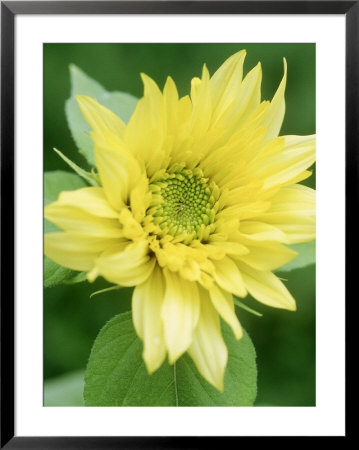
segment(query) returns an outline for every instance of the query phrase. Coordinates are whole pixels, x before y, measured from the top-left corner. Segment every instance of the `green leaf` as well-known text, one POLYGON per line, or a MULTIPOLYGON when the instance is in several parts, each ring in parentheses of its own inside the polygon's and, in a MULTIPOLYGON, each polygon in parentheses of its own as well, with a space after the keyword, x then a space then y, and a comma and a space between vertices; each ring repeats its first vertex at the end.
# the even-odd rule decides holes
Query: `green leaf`
POLYGON ((116 285, 112 286, 110 286, 110 287, 99 290, 96 291, 90 294, 90 298, 93 298, 95 296, 115 290, 118 290, 122 288, 122 286, 116 285))
POLYGON ((53 287, 61 283, 65 280, 69 279, 73 277, 75 272, 73 270, 60 266, 46 256, 44 258, 44 287, 53 287))
POLYGON ((54 147, 54 151, 68 164, 71 169, 92 186, 98 186, 97 182, 94 178, 92 173, 86 171, 80 167, 63 154, 62 152, 55 148, 54 147))
POLYGON ((136 334, 133 326, 131 313, 126 313, 114 317, 102 329, 96 339, 91 352, 85 376, 84 398, 86 406, 251 406, 256 398, 256 381, 257 375, 255 359, 255 351, 252 343, 246 332, 240 341, 236 341, 231 331, 227 325, 223 324, 222 330, 229 352, 229 358, 224 380, 224 392, 220 393, 201 376, 189 356, 185 355, 180 358, 173 367, 166 362, 153 375, 148 375, 142 357, 142 344, 136 334))
POLYGON ((243 309, 252 314, 257 316, 261 317, 264 315, 249 307, 237 298, 238 297, 233 296, 233 300, 235 305, 242 309, 243 309))
MULTIPOLYGON (((85 183, 78 175, 63 171, 52 171, 44 173, 44 204, 46 205, 51 202, 56 201, 61 191, 78 189, 87 185, 85 183)), ((77 272, 67 268, 60 266, 45 256, 44 259, 44 287, 52 287, 58 285, 64 281, 76 276, 77 272)), ((45 233, 57 231, 57 227, 45 219, 44 220, 44 231, 45 233)))
POLYGON ((296 269, 303 268, 309 265, 315 264, 316 258, 316 241, 312 241, 310 242, 298 244, 294 244, 289 246, 292 250, 296 251, 299 255, 291 261, 285 265, 277 269, 276 272, 287 272, 296 269))
POLYGON ((84 406, 83 394, 84 378, 84 373, 81 369, 81 371, 72 372, 61 376, 46 380, 44 383, 44 406, 84 406))
POLYGON ((65 111, 69 127, 71 131, 74 140, 80 152, 86 159, 91 166, 94 166, 94 158, 93 143, 89 134, 91 129, 83 117, 74 95, 87 95, 96 99, 99 103, 108 108, 118 115, 126 124, 133 112, 137 103, 138 99, 130 94, 119 92, 115 92, 109 93, 96 81, 89 77, 84 72, 74 65, 70 65, 70 72, 72 89, 71 96, 67 101, 65 107, 65 111))
POLYGON ((64 280, 63 283, 68 285, 75 284, 86 281, 87 279, 87 273, 85 272, 79 272, 78 274, 73 277, 69 279, 64 280))

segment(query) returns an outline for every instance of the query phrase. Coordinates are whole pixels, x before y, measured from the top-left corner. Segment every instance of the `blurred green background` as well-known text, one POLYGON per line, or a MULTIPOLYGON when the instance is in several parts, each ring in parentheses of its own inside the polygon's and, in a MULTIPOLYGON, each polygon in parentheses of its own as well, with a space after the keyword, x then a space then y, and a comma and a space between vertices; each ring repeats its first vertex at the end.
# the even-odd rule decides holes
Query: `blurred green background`
MULTIPOLYGON (((304 135, 315 133, 315 44, 44 44, 44 170, 70 170, 51 148, 56 147, 81 166, 87 168, 86 160, 78 153, 67 125, 64 109, 65 101, 70 95, 69 64, 74 64, 105 87, 109 91, 124 91, 139 97, 143 94, 140 72, 144 72, 153 78, 162 89, 167 75, 171 75, 176 83, 181 96, 189 92, 190 81, 193 76, 200 76, 202 64, 206 63, 211 75, 230 55, 239 50, 246 48, 245 74, 260 60, 263 68, 262 99, 271 99, 283 75, 283 56, 288 60, 288 78, 286 92, 286 113, 281 133, 304 135)), ((241 322, 253 340, 257 353, 258 375, 258 393, 256 406, 315 406, 315 265, 302 269, 284 273, 282 277, 288 280, 286 284, 297 300, 297 312, 291 312, 273 309, 260 304, 251 299, 246 299, 247 304, 263 314, 263 318, 254 316, 241 309, 238 313, 241 322)), ((45 405, 66 405, 70 401, 81 404, 81 377, 87 361, 93 341, 103 325, 116 314, 129 310, 131 305, 131 289, 121 289, 90 298, 90 293, 109 286, 104 280, 97 280, 94 284, 82 283, 71 286, 64 285, 44 290, 44 357, 45 405)), ((315 188, 314 175, 304 183, 315 188)))

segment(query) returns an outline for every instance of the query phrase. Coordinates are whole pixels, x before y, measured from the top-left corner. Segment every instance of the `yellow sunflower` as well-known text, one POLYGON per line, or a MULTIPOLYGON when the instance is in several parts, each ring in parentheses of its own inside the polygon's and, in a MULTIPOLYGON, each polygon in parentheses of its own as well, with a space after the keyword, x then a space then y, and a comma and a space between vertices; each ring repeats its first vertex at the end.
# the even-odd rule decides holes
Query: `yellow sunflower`
POLYGON ((143 342, 143 357, 149 373, 156 372, 167 356, 171 365, 184 353, 188 352, 202 376, 219 390, 223 390, 223 381, 227 358, 227 349, 221 333, 220 317, 230 325, 236 338, 241 339, 242 330, 234 310, 233 296, 244 297, 249 293, 260 302, 273 307, 295 310, 295 300, 282 282, 272 271, 298 255, 285 244, 305 242, 315 239, 315 191, 298 183, 310 175, 308 169, 315 161, 315 136, 278 136, 285 112, 284 96, 287 72, 284 59, 284 76, 271 102, 261 100, 261 64, 256 65, 243 79, 244 50, 229 57, 211 78, 205 65, 200 78, 192 78, 190 95, 179 98, 175 83, 169 76, 162 92, 151 78, 143 74, 144 92, 127 126, 117 115, 87 96, 77 96, 81 111, 91 128, 100 186, 62 192, 57 201, 45 207, 45 217, 64 231, 45 234, 45 254, 58 264, 79 271, 86 271, 89 282, 100 276, 119 286, 135 286, 132 302, 133 321, 137 333, 143 342))

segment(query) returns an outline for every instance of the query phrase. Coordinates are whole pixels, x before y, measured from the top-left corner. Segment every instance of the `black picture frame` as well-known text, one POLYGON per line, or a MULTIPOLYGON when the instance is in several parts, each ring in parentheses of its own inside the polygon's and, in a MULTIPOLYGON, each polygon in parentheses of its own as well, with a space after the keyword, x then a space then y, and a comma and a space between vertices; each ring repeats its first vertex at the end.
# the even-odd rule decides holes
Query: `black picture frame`
POLYGON ((346 272, 346 298, 353 287, 355 264, 350 263, 350 250, 348 243, 355 242, 354 233, 357 227, 356 222, 350 219, 351 210, 358 205, 359 101, 359 1, 337 1, 332 1, 119 1, 76 1, 9 1, 1 2, 1 51, 2 55, 1 72, 2 81, 1 98, 1 240, 1 433, 0 448, 13 449, 123 449, 198 448, 221 445, 233 447, 241 437, 88 437, 35 437, 15 436, 14 431, 15 408, 14 401, 14 276, 14 113, 14 102, 15 16, 21 14, 206 14, 330 14, 345 15, 346 23, 346 272))

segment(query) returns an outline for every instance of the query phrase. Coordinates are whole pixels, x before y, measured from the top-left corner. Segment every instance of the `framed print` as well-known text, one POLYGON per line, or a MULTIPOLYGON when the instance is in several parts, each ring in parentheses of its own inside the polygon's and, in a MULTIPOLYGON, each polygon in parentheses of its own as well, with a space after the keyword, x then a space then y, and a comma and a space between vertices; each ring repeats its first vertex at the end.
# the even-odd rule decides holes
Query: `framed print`
POLYGON ((2 2, 2 144, 1 448, 201 448, 215 438, 219 442, 257 436, 345 436, 345 299, 353 269, 344 250, 354 232, 353 220, 345 221, 348 202, 357 204, 358 96, 358 2, 199 2, 9 2, 2 2))

